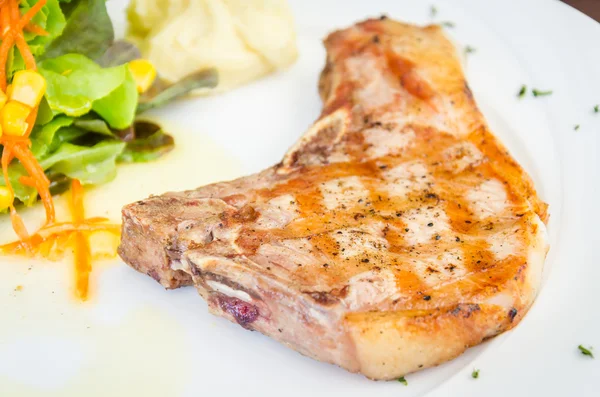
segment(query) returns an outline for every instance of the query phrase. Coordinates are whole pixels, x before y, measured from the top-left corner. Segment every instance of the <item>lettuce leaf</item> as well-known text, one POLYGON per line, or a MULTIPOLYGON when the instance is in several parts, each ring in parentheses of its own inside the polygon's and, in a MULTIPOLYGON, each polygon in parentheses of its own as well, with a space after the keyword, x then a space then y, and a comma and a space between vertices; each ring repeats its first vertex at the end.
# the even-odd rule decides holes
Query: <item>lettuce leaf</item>
POLYGON ((107 182, 113 179, 116 174, 116 161, 117 157, 124 149, 125 143, 114 140, 109 141, 102 141, 92 146, 82 146, 69 143, 64 143, 52 154, 39 162, 44 170, 48 170, 54 173, 62 174, 75 179, 79 179, 82 184, 98 184, 107 182))
POLYGON ((48 44, 47 44, 43 53, 39 55, 39 60, 54 58, 67 54, 80 54, 94 60, 99 59, 111 45, 114 40, 114 35, 113 26, 106 8, 105 0, 72 0, 68 2, 62 2, 61 7, 61 11, 64 15, 66 22, 62 33, 48 44))
MULTIPOLYGON (((66 25, 66 20, 61 8, 58 0, 47 0, 46 5, 33 17, 33 22, 48 32, 48 36, 38 36, 31 33, 25 32, 25 38, 32 51, 34 56, 41 55, 44 51, 47 45, 62 35, 66 25)), ((21 8, 22 15, 40 0, 26 0, 20 2, 21 8)))
POLYGON ((60 57, 44 61, 39 64, 39 71, 45 78, 47 83, 46 98, 51 109, 56 113, 76 117, 84 115, 93 110, 106 120, 111 127, 119 129, 124 128, 132 124, 137 106, 138 96, 135 83, 126 64, 109 68, 103 68, 82 54, 68 54, 60 57))
POLYGON ((104 118, 111 127, 118 129, 122 129, 126 128, 132 124, 135 117, 138 103, 138 94, 135 81, 126 65, 114 67, 126 70, 124 81, 122 85, 105 97, 93 103, 92 107, 94 111, 104 118), (119 103, 119 107, 114 105, 119 103))

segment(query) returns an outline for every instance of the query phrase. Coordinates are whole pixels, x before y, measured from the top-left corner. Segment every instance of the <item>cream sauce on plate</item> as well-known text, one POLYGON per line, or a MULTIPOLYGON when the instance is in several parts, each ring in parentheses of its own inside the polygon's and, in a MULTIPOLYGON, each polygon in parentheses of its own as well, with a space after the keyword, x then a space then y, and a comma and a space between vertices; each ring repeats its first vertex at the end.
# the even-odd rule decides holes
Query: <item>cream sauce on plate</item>
MULTIPOLYGON (((186 351, 186 339, 190 337, 181 321, 166 308, 149 302, 143 293, 136 294, 136 285, 132 285, 127 293, 133 296, 132 300, 114 301, 122 298, 123 294, 116 296, 122 274, 130 272, 118 258, 94 261, 91 275, 89 301, 82 303, 75 298, 73 283, 74 277, 72 256, 68 255, 58 262, 7 256, 0 257, 0 395, 54 396, 137 395, 179 395, 184 385, 176 380, 189 374, 191 353, 186 351)), ((148 196, 234 178, 240 174, 240 167, 234 158, 214 143, 207 136, 161 122, 164 128, 175 136, 176 146, 173 151, 157 161, 150 163, 120 165, 114 182, 86 190, 86 217, 103 216, 120 223, 120 210, 123 205, 148 196)), ((43 208, 36 206, 21 211, 30 231, 43 222, 43 208)), ((92 238, 92 252, 108 252, 114 243, 110 237, 99 235, 92 238)), ((0 242, 8 242, 15 238, 7 216, 0 216, 0 242)), ((65 198, 57 197, 55 201, 58 221, 70 219, 65 198)))

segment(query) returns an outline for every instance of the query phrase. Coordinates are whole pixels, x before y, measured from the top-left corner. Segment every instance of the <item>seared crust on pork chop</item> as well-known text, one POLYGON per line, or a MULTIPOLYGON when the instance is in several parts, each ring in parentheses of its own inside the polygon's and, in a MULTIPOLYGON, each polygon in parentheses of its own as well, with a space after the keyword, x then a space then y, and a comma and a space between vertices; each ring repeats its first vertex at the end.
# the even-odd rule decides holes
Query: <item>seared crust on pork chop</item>
POLYGON ((324 42, 329 55, 318 86, 325 105, 321 117, 277 165, 255 175, 179 193, 169 193, 130 204, 123 209, 123 229, 120 253, 125 262, 170 288, 193 284, 208 302, 211 312, 269 336, 304 354, 377 379, 391 379, 447 361, 471 346, 513 327, 524 316, 536 295, 548 246, 546 234, 547 205, 538 198, 531 180, 489 130, 466 83, 455 50, 438 26, 417 27, 382 18, 363 22, 331 34, 324 42))

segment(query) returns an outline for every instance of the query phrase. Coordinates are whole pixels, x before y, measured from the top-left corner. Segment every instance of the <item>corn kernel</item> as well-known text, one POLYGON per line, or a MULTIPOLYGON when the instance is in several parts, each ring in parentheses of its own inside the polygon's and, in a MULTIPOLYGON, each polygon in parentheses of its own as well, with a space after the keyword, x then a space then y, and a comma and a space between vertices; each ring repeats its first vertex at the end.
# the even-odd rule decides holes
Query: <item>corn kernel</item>
POLYGON ((17 101, 32 108, 38 106, 46 90, 46 82, 43 76, 37 72, 30 70, 21 70, 16 73, 13 79, 11 92, 8 98, 13 101, 17 101))
POLYGON ((129 62, 128 66, 131 73, 136 83, 136 86, 139 93, 142 93, 148 90, 153 83, 156 78, 156 70, 150 61, 142 59, 137 59, 129 62))
POLYGON ((8 208, 13 202, 13 196, 9 189, 7 187, 1 186, 0 187, 0 210, 4 210, 8 208))
POLYGON ((28 124, 26 120, 33 108, 19 102, 10 100, 0 111, 0 122, 4 134, 15 136, 22 136, 27 132, 28 124))

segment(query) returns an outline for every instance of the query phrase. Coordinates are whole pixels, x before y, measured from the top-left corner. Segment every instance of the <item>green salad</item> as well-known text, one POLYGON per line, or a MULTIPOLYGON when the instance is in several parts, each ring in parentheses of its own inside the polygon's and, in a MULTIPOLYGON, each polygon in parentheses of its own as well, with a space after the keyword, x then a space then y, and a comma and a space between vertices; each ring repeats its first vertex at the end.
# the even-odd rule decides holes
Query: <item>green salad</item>
MULTIPOLYGON (((45 92, 35 108, 36 114, 34 126, 23 132, 31 153, 47 177, 51 194, 56 194, 68 188, 71 180, 76 178, 83 184, 102 184, 115 177, 118 163, 144 162, 156 159, 173 148, 174 139, 153 122, 135 120, 140 113, 201 87, 214 87, 217 82, 216 72, 212 70, 198 72, 174 84, 166 85, 159 79, 154 79, 155 70, 148 71, 152 78, 135 75, 139 71, 131 67, 131 62, 139 57, 139 52, 133 45, 123 41, 115 41, 113 28, 104 0, 6 0, 0 11, 0 25, 10 34, 3 36, 0 51, 1 61, 3 48, 8 48, 5 59, 6 90, 1 93, 11 102, 18 87, 14 80, 19 71, 32 69, 30 55, 34 58, 37 71, 45 81, 45 92), (9 8, 11 1, 18 7, 23 23, 13 17, 9 8), (31 54, 26 49, 19 37, 23 37, 31 54), (140 78, 145 79, 144 87, 140 88, 140 78), (15 45, 8 43, 12 33, 15 45)), ((41 195, 39 187, 27 180, 33 175, 18 155, 6 168, 14 201, 31 206, 41 195)), ((18 113, 16 105, 14 110, 6 110, 5 139, 12 126, 9 112, 18 113)), ((8 140, 2 140, 2 150, 6 149, 8 140)), ((7 186, 6 181, 0 177, 0 185, 7 186)))

